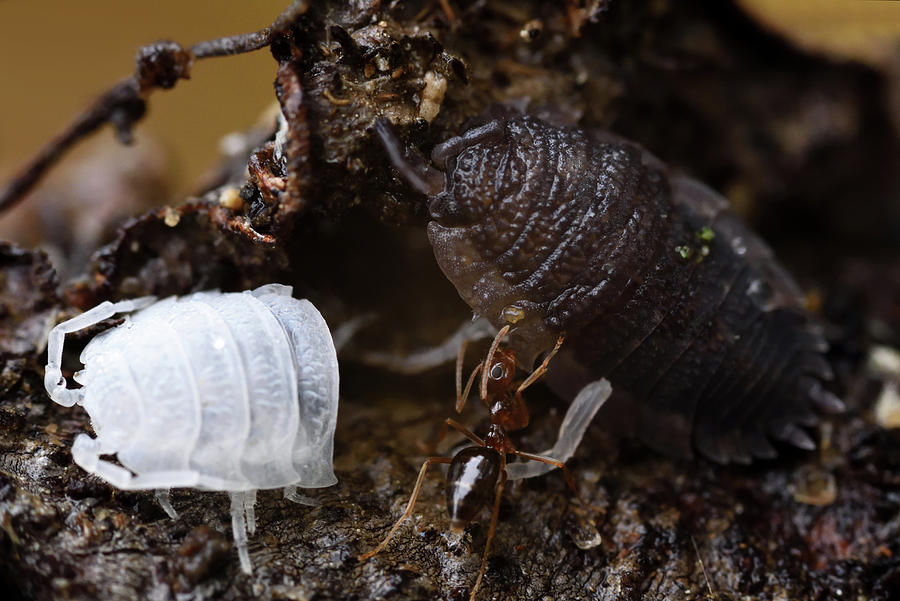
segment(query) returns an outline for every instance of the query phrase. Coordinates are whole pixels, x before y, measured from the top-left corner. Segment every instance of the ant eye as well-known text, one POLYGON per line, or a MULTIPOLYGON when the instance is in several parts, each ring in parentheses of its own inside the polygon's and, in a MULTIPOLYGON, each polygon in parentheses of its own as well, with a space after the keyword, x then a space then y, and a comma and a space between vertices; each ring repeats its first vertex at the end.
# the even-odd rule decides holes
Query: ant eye
POLYGON ((498 362, 494 364, 491 368, 490 373, 490 377, 495 380, 499 380, 506 376, 506 370, 502 364, 498 362))

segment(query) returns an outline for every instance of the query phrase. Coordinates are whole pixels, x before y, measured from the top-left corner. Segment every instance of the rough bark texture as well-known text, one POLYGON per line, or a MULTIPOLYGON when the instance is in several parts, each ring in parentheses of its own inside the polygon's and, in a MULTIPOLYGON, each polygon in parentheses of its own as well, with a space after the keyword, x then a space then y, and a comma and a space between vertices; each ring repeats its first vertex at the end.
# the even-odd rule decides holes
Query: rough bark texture
MULTIPOLYGON (((361 565, 355 556, 375 546, 403 509, 424 453, 416 442, 431 440, 452 407, 452 371, 401 377, 358 365, 351 360, 362 348, 405 350, 437 341, 467 316, 467 310, 435 265, 424 232, 423 200, 396 177, 371 132, 375 117, 388 115, 424 152, 497 102, 624 135, 731 196, 806 285, 814 284, 832 344, 832 355, 849 412, 821 427, 819 453, 790 453, 748 468, 673 461, 614 434, 617 414, 601 413, 570 465, 594 517, 573 503, 559 473, 508 486, 480 599, 889 599, 900 590, 900 430, 879 426, 872 405, 900 375, 875 371, 864 360, 874 345, 900 347, 900 263, 898 259, 900 152, 887 102, 889 79, 872 68, 805 55, 765 32, 728 3, 590 3, 579 9, 543 2, 453 2, 453 24, 437 3, 360 1, 316 3, 271 48, 279 63, 276 90, 288 122, 286 143, 265 145, 251 156, 248 182, 241 167, 223 171, 220 187, 190 204, 137 217, 96 257, 92 277, 57 294, 55 275, 41 255, 6 245, 0 251, 0 585, 9 599, 464 599, 475 579, 486 535, 487 515, 471 526, 457 547, 448 543, 439 474, 427 479, 413 519, 380 555, 361 565), (43 334, 56 309, 66 314, 108 298, 187 292, 204 288, 243 289, 277 278, 317 303, 332 325, 368 312, 376 319, 348 348, 342 366, 342 401, 335 450, 338 486, 312 493, 322 504, 314 508, 291 504, 275 490, 260 493, 251 552, 254 575, 241 574, 231 543, 227 497, 223 493, 182 490, 172 493, 179 519, 169 520, 150 494, 118 491, 72 465, 69 447, 75 435, 91 428, 85 412, 52 405, 42 387, 43 334), (441 106, 437 116, 421 111, 427 71, 447 81, 444 99, 430 87, 424 98, 441 106)), ((552 442, 565 407, 537 387, 527 395, 534 422, 515 439, 519 448, 538 451, 552 442)), ((482 433, 485 413, 473 405, 460 419, 482 433)), ((69 366, 75 366, 78 347, 95 331, 72 337, 69 366)))

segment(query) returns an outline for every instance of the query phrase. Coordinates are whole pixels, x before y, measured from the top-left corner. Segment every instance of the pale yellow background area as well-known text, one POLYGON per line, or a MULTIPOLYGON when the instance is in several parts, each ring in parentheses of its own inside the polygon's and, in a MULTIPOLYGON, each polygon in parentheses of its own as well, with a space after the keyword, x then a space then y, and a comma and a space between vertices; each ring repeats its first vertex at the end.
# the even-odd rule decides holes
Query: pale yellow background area
MULTIPOLYGON (((196 41, 257 30, 269 24, 287 4, 289 0, 42 0, 0 0, 0 179, 4 180, 45 142, 62 129, 103 90, 133 71, 133 58, 137 47, 161 39, 171 39, 187 47, 196 41)), ((164 148, 172 154, 173 173, 176 189, 186 190, 218 158, 217 141, 227 133, 251 126, 274 99, 273 82, 277 65, 267 48, 247 55, 208 59, 195 64, 191 79, 180 81, 173 90, 155 92, 150 99, 148 114, 135 131, 136 136, 150 134, 162 142, 164 148)), ((112 131, 107 125, 98 136, 112 138, 112 131)), ((166 197, 160 204, 175 200, 166 197)))
POLYGON ((808 50, 826 53, 837 59, 851 58, 877 65, 897 58, 900 53, 900 1, 894 0, 739 0, 742 5, 761 22, 808 50))
MULTIPOLYGON (((289 0, 0 0, 0 181, 4 179, 101 92, 133 70, 133 55, 139 46, 165 37, 187 45, 199 40, 256 30, 269 24, 289 0)), ((196 64, 190 81, 180 81, 174 90, 155 92, 150 101, 149 113, 136 132, 160 139, 173 160, 174 198, 160 199, 160 204, 177 200, 217 158, 217 143, 224 134, 251 126, 274 97, 272 85, 276 64, 266 49, 249 55, 211 59, 196 64)), ((857 57, 873 62, 897 60, 900 31, 900 1, 834 0, 739 0, 755 17, 804 46, 831 53, 837 57, 857 57)), ((99 136, 112 136, 108 126, 99 136)))

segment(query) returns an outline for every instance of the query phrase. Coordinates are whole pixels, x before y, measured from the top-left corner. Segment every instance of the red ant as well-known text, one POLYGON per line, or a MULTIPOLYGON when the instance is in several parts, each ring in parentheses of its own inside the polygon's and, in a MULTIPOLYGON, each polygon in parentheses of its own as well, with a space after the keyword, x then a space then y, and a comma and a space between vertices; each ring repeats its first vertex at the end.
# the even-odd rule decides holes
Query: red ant
POLYGON ((501 496, 507 478, 506 455, 512 454, 527 460, 541 462, 563 470, 567 484, 576 498, 580 499, 572 477, 564 463, 551 458, 517 451, 506 433, 524 428, 529 423, 529 414, 522 398, 522 392, 546 373, 549 362, 563 344, 563 336, 559 338, 554 348, 534 371, 512 391, 516 367, 516 353, 510 349, 499 349, 500 342, 511 331, 508 324, 498 332, 484 361, 475 368, 469 378, 466 387, 462 390, 462 368, 466 344, 461 344, 456 365, 456 411, 461 413, 477 374, 481 371, 480 398, 489 409, 491 423, 486 436, 482 439, 451 418, 447 418, 442 426, 437 443, 445 437, 448 427, 454 428, 478 445, 464 448, 453 457, 427 457, 421 468, 406 509, 379 545, 369 552, 359 556, 360 561, 368 560, 382 550, 407 518, 411 515, 429 465, 448 464, 446 498, 452 533, 460 534, 488 502, 492 493, 494 497, 492 513, 480 570, 470 596, 470 601, 474 599, 483 577, 491 543, 495 533, 501 496))

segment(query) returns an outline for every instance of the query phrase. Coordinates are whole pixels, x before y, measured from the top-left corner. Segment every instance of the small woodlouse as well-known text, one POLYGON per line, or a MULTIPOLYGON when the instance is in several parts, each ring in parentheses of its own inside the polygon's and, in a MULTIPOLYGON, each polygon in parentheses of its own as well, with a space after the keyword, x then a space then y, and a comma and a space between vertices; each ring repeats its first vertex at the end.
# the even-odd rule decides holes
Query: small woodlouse
POLYGON ((234 537, 243 571, 251 573, 246 534, 255 530, 254 504, 257 490, 284 487, 286 497, 297 502, 308 502, 295 488, 321 488, 337 483, 332 464, 333 439, 337 416, 339 375, 335 348, 326 321, 310 302, 292 298, 289 286, 271 284, 241 293, 202 292, 160 300, 150 297, 103 304, 56 326, 50 334, 45 386, 52 400, 64 406, 82 405, 90 416, 97 439, 79 433, 72 447, 74 463, 123 490, 156 489, 159 502, 171 517, 177 517, 167 497, 169 487, 193 487, 230 492, 234 537), (80 356, 85 368, 73 377, 83 387, 68 390, 60 368, 65 336, 120 313, 129 313, 122 324, 93 337, 80 356), (115 453, 123 468, 99 457, 115 453))
POLYGON ((833 373, 823 354, 828 348, 821 330, 804 310, 802 291, 775 259, 770 248, 730 211, 726 200, 703 184, 672 172, 645 149, 606 132, 556 126, 528 115, 495 118, 435 147, 431 167, 403 145, 387 120, 376 121, 376 129, 394 166, 410 184, 429 198, 428 236, 441 269, 475 313, 487 318, 496 328, 513 325, 510 342, 526 369, 563 334, 567 339, 546 380, 563 397, 573 399, 580 388, 605 376, 618 396, 630 397, 637 410, 637 433, 654 448, 688 457, 696 450, 714 461, 745 463, 777 454, 770 437, 810 450, 816 445, 802 427, 816 425, 819 411, 841 411, 842 402, 821 386, 833 373))

